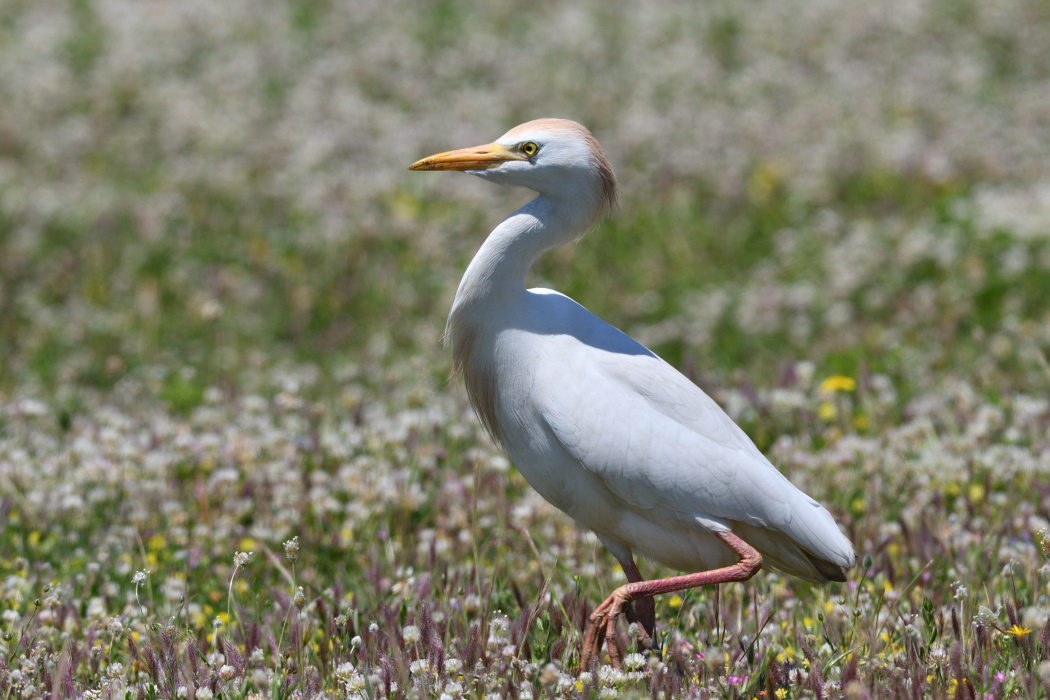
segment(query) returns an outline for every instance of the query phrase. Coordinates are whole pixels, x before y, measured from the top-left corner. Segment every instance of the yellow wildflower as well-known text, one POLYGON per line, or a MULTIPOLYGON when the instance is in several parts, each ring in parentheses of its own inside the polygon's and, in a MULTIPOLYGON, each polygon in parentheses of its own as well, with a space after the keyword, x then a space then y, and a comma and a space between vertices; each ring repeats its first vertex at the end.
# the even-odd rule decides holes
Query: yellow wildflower
POLYGON ((1023 637, 1031 633, 1033 631, 1030 628, 1024 627, 1014 624, 1009 630, 1005 630, 1005 634, 1011 635, 1017 638, 1023 637))
POLYGON ((833 375, 824 379, 819 386, 819 392, 826 394, 830 394, 839 391, 853 391, 856 387, 856 381, 850 377, 842 375, 833 375))

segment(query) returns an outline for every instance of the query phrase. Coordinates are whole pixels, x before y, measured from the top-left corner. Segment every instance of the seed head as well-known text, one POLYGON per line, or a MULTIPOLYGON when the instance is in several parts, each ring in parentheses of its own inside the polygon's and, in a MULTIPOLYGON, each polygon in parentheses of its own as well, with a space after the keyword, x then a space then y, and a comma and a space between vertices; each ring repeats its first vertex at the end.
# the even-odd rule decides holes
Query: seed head
POLYGON ((294 536, 291 540, 286 541, 283 546, 284 546, 285 554, 287 559, 290 563, 294 563, 298 560, 299 554, 299 543, 298 536, 294 536))

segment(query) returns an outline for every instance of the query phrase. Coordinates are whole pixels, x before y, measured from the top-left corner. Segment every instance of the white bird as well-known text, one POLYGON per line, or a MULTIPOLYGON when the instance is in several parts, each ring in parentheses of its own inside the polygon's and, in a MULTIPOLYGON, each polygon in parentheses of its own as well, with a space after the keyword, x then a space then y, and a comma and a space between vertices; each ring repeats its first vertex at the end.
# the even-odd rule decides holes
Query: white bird
POLYGON ((436 154, 413 163, 411 170, 459 170, 500 184, 525 186, 539 194, 493 229, 468 267, 456 293, 445 331, 453 349, 454 372, 463 377, 472 407, 491 436, 502 445, 524 477, 545 499, 593 532, 622 565, 629 582, 617 589, 592 613, 581 655, 582 669, 598 656, 605 638, 614 664, 620 659, 612 637, 619 614, 641 623, 640 642, 649 647, 656 619, 652 596, 708 584, 748 580, 762 567, 773 567, 812 582, 842 581, 857 555, 828 511, 789 482, 706 393, 647 348, 557 291, 524 288, 525 275, 539 254, 578 238, 616 202, 616 180, 605 156, 587 128, 566 119, 539 119, 515 127, 491 144, 436 154), (643 580, 632 556, 637 553, 676 570, 697 573, 657 580, 643 580))

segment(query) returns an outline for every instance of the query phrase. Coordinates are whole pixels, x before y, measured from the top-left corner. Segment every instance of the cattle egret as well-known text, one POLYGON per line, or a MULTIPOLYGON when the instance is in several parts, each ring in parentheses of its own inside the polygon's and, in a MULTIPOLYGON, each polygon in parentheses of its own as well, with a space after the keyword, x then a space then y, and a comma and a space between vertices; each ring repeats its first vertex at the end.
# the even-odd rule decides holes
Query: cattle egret
POLYGON ((460 281, 447 323, 446 337, 452 344, 454 372, 464 379, 470 402, 487 431, 504 448, 524 477, 546 500, 595 533, 622 566, 629 582, 615 590, 591 615, 580 658, 584 669, 599 655, 606 639, 612 663, 620 661, 613 634, 619 614, 639 623, 639 642, 651 646, 655 620, 653 595, 750 578, 762 567, 773 567, 812 582, 841 581, 857 556, 829 512, 790 483, 706 393, 644 346, 560 293, 543 288, 525 289, 524 277, 539 254, 578 238, 617 201, 614 173, 598 144, 586 128, 568 119, 540 119, 517 126, 491 144, 432 155, 409 166, 411 170, 458 170, 501 184, 527 187, 539 195, 503 220, 485 240, 460 281), (643 580, 634 560, 635 552, 678 571, 700 572, 658 580, 643 580))

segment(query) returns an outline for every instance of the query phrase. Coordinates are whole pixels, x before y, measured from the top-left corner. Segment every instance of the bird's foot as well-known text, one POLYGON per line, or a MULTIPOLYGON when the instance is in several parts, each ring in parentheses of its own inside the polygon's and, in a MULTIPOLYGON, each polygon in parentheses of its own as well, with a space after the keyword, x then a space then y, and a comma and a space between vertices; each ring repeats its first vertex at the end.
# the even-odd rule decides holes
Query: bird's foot
POLYGON ((593 660, 599 657, 603 643, 607 645, 611 665, 616 668, 621 668, 621 654, 615 639, 615 627, 618 616, 625 615, 634 625, 635 635, 642 648, 649 649, 653 646, 651 629, 655 623, 655 606, 651 595, 633 600, 625 586, 617 589, 591 614, 581 653, 581 670, 587 669, 593 660))

